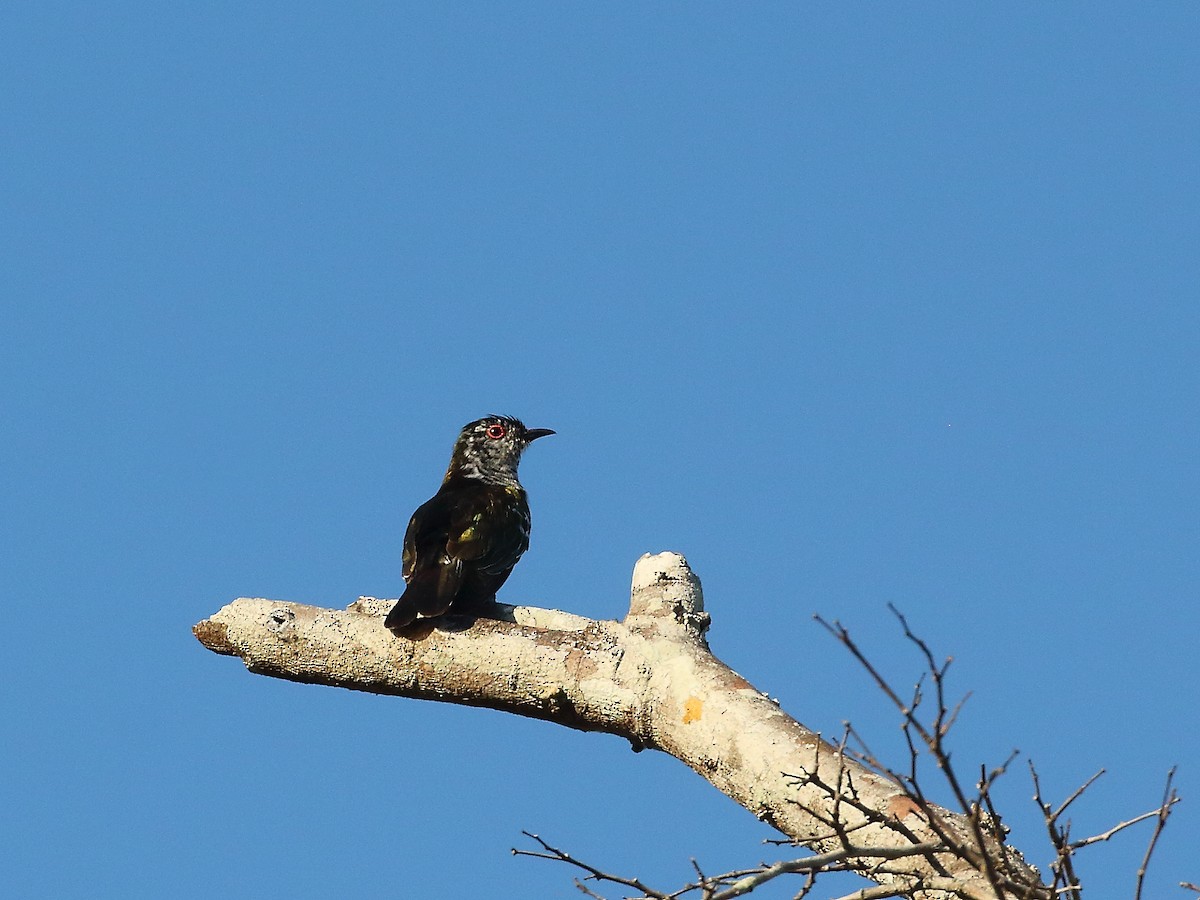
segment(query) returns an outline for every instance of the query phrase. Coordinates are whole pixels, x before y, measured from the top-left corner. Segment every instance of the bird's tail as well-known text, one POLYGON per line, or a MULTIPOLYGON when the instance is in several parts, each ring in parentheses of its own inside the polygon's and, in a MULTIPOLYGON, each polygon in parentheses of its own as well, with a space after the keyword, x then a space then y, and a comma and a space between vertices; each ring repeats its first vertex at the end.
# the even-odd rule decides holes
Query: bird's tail
POLYGON ((402 595, 385 618, 385 627, 393 630, 407 627, 420 616, 431 617, 441 615, 447 611, 453 602, 460 586, 462 574, 462 561, 450 560, 446 563, 414 575, 402 595))
POLYGON ((387 615, 384 622, 386 628, 393 630, 403 628, 412 623, 418 617, 418 610, 415 600, 412 595, 412 589, 410 585, 402 597, 397 601, 387 615))

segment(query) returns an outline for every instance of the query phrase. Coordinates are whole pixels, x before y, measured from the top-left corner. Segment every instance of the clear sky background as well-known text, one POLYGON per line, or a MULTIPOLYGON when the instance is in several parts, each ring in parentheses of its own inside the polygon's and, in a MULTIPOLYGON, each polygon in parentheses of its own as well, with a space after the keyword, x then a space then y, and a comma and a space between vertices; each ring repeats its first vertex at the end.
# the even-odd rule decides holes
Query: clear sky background
MULTIPOLYGON (((460 425, 495 410, 559 432, 531 448, 521 471, 534 509, 534 542, 501 597, 610 619, 624 615, 633 563, 645 551, 683 552, 706 587, 713 651, 810 727, 835 735, 847 717, 901 763, 895 713, 811 615, 841 619, 901 684, 921 671, 885 607, 895 603, 939 654, 954 654, 953 688, 973 692, 954 747, 965 772, 1020 748, 1058 799, 1103 766, 1109 772, 1077 807, 1074 834, 1092 833, 1156 805, 1171 764, 1184 797, 1151 866, 1148 897, 1185 897, 1177 882, 1200 879, 1198 394, 1200 390, 1200 8, 1193 4, 720 4, 41 3, 10 4, 0 16, 1 377, 4 660, 0 893, 15 897, 572 897, 570 870, 508 855, 527 828, 597 864, 668 888, 687 880, 693 855, 711 872, 781 855, 768 829, 674 760, 618 741, 495 713, 266 680, 199 647, 190 626, 243 594, 340 607, 362 594, 397 595, 402 531, 412 510, 435 491, 460 425)), ((1091 898, 1130 897, 1148 827, 1082 855, 1091 898)), ((1048 855, 1022 760, 999 793, 1015 844, 1044 866, 1048 855)))

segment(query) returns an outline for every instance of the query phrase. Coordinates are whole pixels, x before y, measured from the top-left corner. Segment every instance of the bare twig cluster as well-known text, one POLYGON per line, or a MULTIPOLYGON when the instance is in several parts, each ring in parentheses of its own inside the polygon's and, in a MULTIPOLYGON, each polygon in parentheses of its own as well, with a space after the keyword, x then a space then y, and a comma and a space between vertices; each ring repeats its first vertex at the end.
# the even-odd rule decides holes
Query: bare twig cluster
MULTIPOLYGON (((1011 863, 1011 857, 988 848, 1003 847, 1008 832, 992 802, 991 789, 1015 758, 1015 752, 1002 764, 990 770, 982 766, 973 790, 969 790, 951 763, 947 740, 967 697, 951 706, 946 691, 946 676, 952 660, 937 661, 927 644, 912 632, 905 618, 893 607, 889 607, 900 622, 906 638, 919 649, 926 668, 907 701, 880 672, 839 622, 830 623, 818 616, 817 621, 830 631, 861 665, 902 715, 902 730, 909 752, 908 770, 902 771, 884 764, 848 722, 842 746, 856 760, 894 783, 911 806, 911 811, 937 838, 943 851, 967 863, 984 876, 993 896, 1027 898, 1044 897, 1043 886, 1030 883, 1011 863), (942 775, 966 824, 947 822, 928 795, 920 776, 920 761, 930 756, 942 775), (932 686, 932 707, 928 721, 923 720, 928 679, 932 686)), ((836 784, 834 790, 845 790, 836 784)))
MULTIPOLYGON (((805 809, 829 830, 816 844, 821 853, 707 876, 693 860, 695 879, 671 890, 656 889, 639 880, 604 871, 526 832, 540 847, 536 850, 513 849, 514 854, 563 862, 585 873, 574 881, 579 890, 592 898, 605 899, 593 886, 608 883, 638 892, 637 897, 657 900, 696 897, 706 900, 732 900, 784 875, 804 876, 794 898, 809 897, 822 873, 855 872, 876 882, 841 899, 864 900, 942 892, 942 896, 979 900, 1082 900, 1082 887, 1074 865, 1079 852, 1147 819, 1155 823, 1136 881, 1134 900, 1140 900, 1149 861, 1178 796, 1170 772, 1160 806, 1088 838, 1074 839, 1064 813, 1100 777, 1098 772, 1056 807, 1045 801, 1035 768, 1030 764, 1036 803, 1041 812, 1054 855, 1050 865, 1054 880, 1050 886, 1031 881, 1018 855, 1005 845, 1008 830, 993 803, 993 788, 1017 757, 1016 750, 998 767, 981 766, 973 785, 968 783, 952 763, 947 740, 967 697, 951 704, 945 682, 952 658, 939 662, 925 641, 915 634, 900 611, 889 607, 924 661, 925 671, 907 698, 889 682, 839 622, 816 619, 853 655, 899 712, 909 758, 903 770, 885 764, 848 722, 837 749, 839 764, 832 768, 814 763, 808 771, 787 775, 797 787, 817 788, 826 801, 822 809, 809 804, 805 809), (848 759, 889 780, 899 791, 884 811, 862 800, 848 759), (951 819, 931 800, 922 776, 922 761, 932 761, 962 817, 951 819), (907 839, 907 846, 871 847, 858 836, 872 826, 885 826, 907 839), (930 874, 914 876, 911 868, 890 869, 893 860, 923 856, 930 874), (962 878, 962 863, 981 877, 972 885, 962 878), (946 862, 957 861, 953 876, 946 862)), ((1185 882, 1182 886, 1200 893, 1196 886, 1185 882)))
POLYGON ((1148 819, 1155 820, 1154 828, 1136 878, 1134 900, 1141 900, 1145 878, 1150 858, 1174 805, 1180 799, 1173 785, 1175 768, 1168 772, 1162 803, 1157 808, 1117 824, 1104 832, 1078 840, 1072 840, 1070 835, 1071 821, 1062 821, 1063 814, 1072 803, 1103 774, 1104 770, 1098 771, 1055 809, 1043 799, 1039 777, 1031 762, 1029 766, 1035 790, 1034 800, 1042 813, 1049 839, 1055 851, 1055 856, 1050 865, 1054 878, 1053 886, 1057 895, 1069 900, 1080 900, 1082 887, 1075 870, 1075 858, 1079 850, 1087 846, 1106 841, 1125 829, 1148 819))
MULTIPOLYGON (((640 892, 640 897, 649 900, 673 900, 691 895, 707 900, 732 900, 750 893, 756 888, 783 875, 798 874, 806 876, 796 896, 797 900, 808 896, 815 886, 818 874, 837 872, 857 872, 860 868, 853 858, 864 855, 886 859, 895 859, 933 852, 941 848, 937 843, 917 844, 910 848, 879 847, 875 848, 851 846, 802 858, 734 870, 717 875, 706 875, 695 860, 690 861, 697 877, 693 881, 669 891, 652 888, 639 879, 606 872, 552 845, 536 834, 522 832, 541 846, 540 850, 512 849, 514 855, 527 856, 566 863, 587 873, 584 877, 575 879, 576 887, 585 895, 601 900, 607 899, 584 883, 589 881, 617 884, 640 892)), ((859 890, 841 900, 872 900, 903 895, 907 889, 899 884, 859 890)))
POLYGON ((844 645, 901 713, 903 733, 908 745, 910 760, 908 771, 901 772, 882 764, 847 723, 847 733, 859 746, 856 759, 896 783, 920 810, 922 815, 954 855, 977 866, 986 876, 997 897, 1037 898, 1050 896, 1081 900, 1081 884, 1075 870, 1075 859, 1080 849, 1109 839, 1130 826, 1152 818, 1156 824, 1137 876, 1135 900, 1140 900, 1148 862, 1178 796, 1172 785, 1174 768, 1168 775, 1163 801, 1156 809, 1122 822, 1100 834, 1072 841, 1070 820, 1063 820, 1063 814, 1104 772, 1091 777, 1056 808, 1044 801, 1035 767, 1029 763, 1035 791, 1035 802, 1040 809, 1054 853, 1050 866, 1054 879, 1048 895, 1044 886, 1028 890, 1006 870, 1005 859, 981 852, 985 835, 1002 844, 1008 833, 993 803, 992 788, 1018 755, 1014 750, 1002 764, 990 770, 982 766, 972 793, 967 790, 952 763, 946 740, 968 696, 950 707, 946 692, 946 675, 953 659, 949 657, 939 663, 924 640, 915 635, 902 613, 889 604, 905 635, 923 657, 926 669, 907 703, 875 667, 840 623, 816 619, 844 645), (965 841, 939 822, 918 775, 920 758, 931 757, 971 830, 965 841), (929 720, 920 719, 926 679, 933 684, 933 706, 929 720))

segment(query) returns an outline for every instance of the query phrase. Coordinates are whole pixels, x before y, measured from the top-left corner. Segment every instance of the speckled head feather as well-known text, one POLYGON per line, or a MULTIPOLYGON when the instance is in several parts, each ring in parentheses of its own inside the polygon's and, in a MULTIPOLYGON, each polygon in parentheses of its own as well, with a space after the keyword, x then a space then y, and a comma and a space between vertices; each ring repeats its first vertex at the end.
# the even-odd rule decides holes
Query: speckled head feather
POLYGON ((519 420, 511 416, 491 415, 466 424, 457 438, 444 482, 456 477, 476 479, 489 483, 508 486, 519 486, 517 471, 522 452, 532 440, 556 433, 549 429, 529 429, 519 420))

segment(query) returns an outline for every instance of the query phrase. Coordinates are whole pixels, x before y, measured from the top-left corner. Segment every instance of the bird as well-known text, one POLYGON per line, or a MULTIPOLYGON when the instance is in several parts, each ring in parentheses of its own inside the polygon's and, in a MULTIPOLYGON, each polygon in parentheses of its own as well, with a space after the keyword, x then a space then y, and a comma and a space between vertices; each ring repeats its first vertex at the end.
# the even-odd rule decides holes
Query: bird
POLYGON ((480 613, 491 601, 529 545, 531 519, 527 496, 516 475, 521 455, 533 440, 556 433, 552 429, 526 427, 520 420, 509 416, 492 415, 470 422, 462 428, 453 448, 450 462, 439 490, 413 513, 405 533, 402 558, 402 574, 407 586, 384 620, 384 626, 393 631, 404 629, 420 617, 429 618, 451 613, 480 613))

